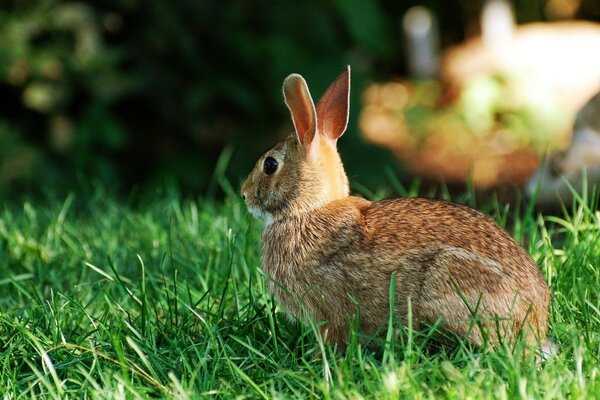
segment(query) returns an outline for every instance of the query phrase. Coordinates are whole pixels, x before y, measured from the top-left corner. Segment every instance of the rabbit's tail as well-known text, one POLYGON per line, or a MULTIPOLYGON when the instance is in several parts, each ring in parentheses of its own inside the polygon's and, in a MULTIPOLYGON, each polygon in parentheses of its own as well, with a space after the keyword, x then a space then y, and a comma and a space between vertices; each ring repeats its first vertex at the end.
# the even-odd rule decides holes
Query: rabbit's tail
POLYGON ((560 354, 558 345, 551 339, 549 338, 541 345, 540 349, 540 353, 541 361, 545 361, 550 359, 560 354))

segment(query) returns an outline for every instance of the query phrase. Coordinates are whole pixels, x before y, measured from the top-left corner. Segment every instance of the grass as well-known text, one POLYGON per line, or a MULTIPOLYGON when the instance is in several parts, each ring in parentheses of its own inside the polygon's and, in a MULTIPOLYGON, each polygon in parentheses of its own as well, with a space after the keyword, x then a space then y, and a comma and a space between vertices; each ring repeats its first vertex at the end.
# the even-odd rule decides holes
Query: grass
MULTIPOLYGON (((562 353, 538 367, 533 356, 503 347, 494 352, 475 349, 459 339, 454 347, 441 347, 431 344, 430 331, 416 332, 409 327, 395 326, 387 331, 391 342, 382 352, 361 348, 354 331, 349 349, 343 353, 322 343, 313 329, 287 319, 265 288, 259 256, 261 225, 250 217, 233 191, 221 202, 208 198, 182 199, 175 189, 157 193, 150 202, 120 201, 98 189, 90 195, 5 204, 0 209, 0 399, 33 398, 267 398, 557 398, 600 398, 600 270, 600 214, 597 210, 597 195, 587 195, 559 216, 539 215, 530 204, 514 209, 494 201, 476 206, 489 214, 521 241, 537 262, 553 291, 550 332, 562 353)), ((408 190, 392 180, 400 195, 414 195, 419 190, 416 184, 408 190)), ((471 190, 452 200, 475 205, 471 190)), ((377 198, 386 193, 370 193, 377 198)), ((448 197, 443 189, 438 195, 448 197)))

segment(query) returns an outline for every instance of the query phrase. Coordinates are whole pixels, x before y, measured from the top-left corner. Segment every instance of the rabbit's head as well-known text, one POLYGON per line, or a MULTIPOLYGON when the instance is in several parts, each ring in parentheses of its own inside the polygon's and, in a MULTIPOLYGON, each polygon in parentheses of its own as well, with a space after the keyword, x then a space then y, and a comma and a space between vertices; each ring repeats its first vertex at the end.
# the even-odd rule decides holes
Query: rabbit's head
POLYGON ((258 161, 243 185, 241 193, 251 213, 256 216, 264 218, 267 223, 286 215, 295 215, 321 207, 330 202, 348 196, 348 180, 335 144, 347 128, 349 109, 350 67, 348 66, 330 86, 315 107, 306 83, 302 76, 295 74, 290 75, 284 80, 283 87, 284 100, 290 111, 295 131, 262 156, 258 161))

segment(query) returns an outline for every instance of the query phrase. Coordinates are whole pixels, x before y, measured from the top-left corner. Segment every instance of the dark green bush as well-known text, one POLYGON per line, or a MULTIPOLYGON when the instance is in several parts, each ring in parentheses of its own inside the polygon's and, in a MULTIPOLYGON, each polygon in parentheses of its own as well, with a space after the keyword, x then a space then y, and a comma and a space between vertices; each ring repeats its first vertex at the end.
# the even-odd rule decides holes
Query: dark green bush
POLYGON ((356 87, 376 69, 389 70, 398 45, 396 26, 397 14, 387 16, 378 2, 311 1, 299 2, 257 1, 173 1, 109 0, 83 3, 57 0, 31 1, 14 0, 0 11, 0 144, 4 149, 0 159, 0 186, 37 184, 42 178, 56 184, 70 184, 76 179, 118 182, 124 185, 171 177, 192 188, 202 187, 208 180, 217 157, 226 143, 235 143, 238 150, 231 161, 232 177, 245 172, 258 152, 289 127, 279 85, 287 74, 295 71, 305 74, 316 94, 320 93, 346 63, 353 63, 356 87))

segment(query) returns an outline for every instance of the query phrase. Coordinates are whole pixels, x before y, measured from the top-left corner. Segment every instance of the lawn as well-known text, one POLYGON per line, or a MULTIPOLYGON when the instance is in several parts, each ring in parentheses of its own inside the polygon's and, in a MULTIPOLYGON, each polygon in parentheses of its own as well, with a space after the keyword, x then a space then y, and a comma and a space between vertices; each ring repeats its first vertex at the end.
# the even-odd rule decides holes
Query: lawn
MULTIPOLYGON (((261 223, 252 219, 233 190, 220 201, 212 197, 184 198, 174 189, 158 190, 153 194, 122 199, 98 188, 89 193, 2 204, 0 211, 0 399, 43 398, 382 398, 600 398, 600 214, 593 194, 555 215, 543 215, 524 202, 517 208, 491 201, 476 205, 470 191, 451 200, 477 207, 493 217, 527 248, 548 281, 553 294, 549 333, 560 347, 560 354, 538 366, 534 355, 505 346, 494 352, 473 348, 459 339, 453 346, 442 347, 432 342, 430 331, 419 332, 399 325, 390 343, 382 350, 362 348, 355 339, 344 353, 321 343, 313 329, 289 320, 266 290, 260 264, 261 223)), ((418 186, 406 190, 396 183, 398 195, 416 195, 418 186)), ((428 194, 449 197, 444 190, 428 194)))

